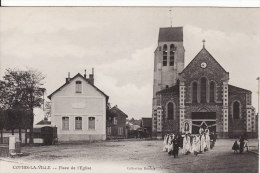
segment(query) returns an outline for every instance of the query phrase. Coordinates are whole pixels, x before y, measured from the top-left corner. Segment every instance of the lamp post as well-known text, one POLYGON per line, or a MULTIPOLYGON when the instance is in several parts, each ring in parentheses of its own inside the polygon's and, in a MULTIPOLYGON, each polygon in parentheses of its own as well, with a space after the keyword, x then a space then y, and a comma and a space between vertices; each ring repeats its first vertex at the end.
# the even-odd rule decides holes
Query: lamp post
MULTIPOLYGON (((256 81, 257 79, 258 81, 258 88, 257 92, 258 96, 258 110, 257 114, 258 122, 256 122, 257 124, 257 128, 258 126, 257 131, 258 129, 257 134, 257 138, 258 136, 259 132, 258 134, 259 130, 259 106, 260 108, 259 103, 259 98, 260 92, 259 94, 260 81, 260 77, 257 77, 256 81)), ((258 141, 258 151, 259 149, 259 139, 258 141)))
POLYGON ((258 110, 257 114, 259 115, 259 106, 260 108, 259 101, 259 96, 260 92, 259 94, 260 81, 260 77, 257 77, 256 81, 257 79, 258 81, 258 92, 257 90, 258 98, 258 110))

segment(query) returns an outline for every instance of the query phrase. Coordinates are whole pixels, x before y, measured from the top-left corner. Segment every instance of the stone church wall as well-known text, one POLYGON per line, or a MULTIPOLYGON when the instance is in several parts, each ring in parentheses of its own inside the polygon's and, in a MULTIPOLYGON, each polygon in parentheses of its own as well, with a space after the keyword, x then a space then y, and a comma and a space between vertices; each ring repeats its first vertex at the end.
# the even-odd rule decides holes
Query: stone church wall
POLYGON ((238 137, 242 134, 246 132, 246 92, 240 89, 229 87, 229 137, 238 137), (233 116, 233 104, 236 100, 237 101, 240 103, 240 118, 238 119, 234 119, 233 116))
MULTIPOLYGON (((179 127, 179 123, 180 119, 179 120, 180 115, 179 110, 179 99, 178 92, 170 92, 172 93, 162 94, 161 103, 163 110, 163 131, 165 134, 170 133, 174 133, 178 132, 179 127), (169 102, 173 102, 175 105, 174 116, 174 120, 168 120, 167 117, 167 105, 169 102)), ((162 135, 164 135, 163 133, 162 135)))

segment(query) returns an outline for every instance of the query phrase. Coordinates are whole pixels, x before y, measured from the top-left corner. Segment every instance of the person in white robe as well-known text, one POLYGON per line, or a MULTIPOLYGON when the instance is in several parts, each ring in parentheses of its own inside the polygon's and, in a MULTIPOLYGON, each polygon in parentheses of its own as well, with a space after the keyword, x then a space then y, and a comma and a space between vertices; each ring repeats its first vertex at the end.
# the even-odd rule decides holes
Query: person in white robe
POLYGON ((201 134, 200 139, 200 151, 201 153, 204 152, 205 146, 205 138, 204 134, 201 134))
POLYGON ((199 137, 197 136, 193 136, 192 148, 192 152, 194 153, 194 155, 198 156, 197 155, 200 151, 200 144, 199 137))
POLYGON ((166 150, 167 146, 167 141, 168 135, 167 133, 164 137, 163 146, 163 151, 167 151, 167 148, 166 150))
POLYGON ((173 144, 174 134, 172 134, 169 136, 168 145, 168 154, 171 155, 172 155, 173 151, 173 144))
POLYGON ((170 140, 170 136, 171 135, 167 134, 165 145, 165 151, 168 152, 168 147, 169 149, 168 142, 170 140))
POLYGON ((204 131, 205 130, 201 127, 200 126, 199 132, 200 136, 204 131))
POLYGON ((210 150, 210 142, 209 129, 207 129, 205 130, 206 136, 206 146, 207 150, 210 150))
POLYGON ((200 135, 196 136, 196 149, 197 153, 200 153, 200 136, 198 136, 200 135))
POLYGON ((183 154, 188 154, 190 151, 190 138, 188 134, 185 134, 183 141, 183 154))

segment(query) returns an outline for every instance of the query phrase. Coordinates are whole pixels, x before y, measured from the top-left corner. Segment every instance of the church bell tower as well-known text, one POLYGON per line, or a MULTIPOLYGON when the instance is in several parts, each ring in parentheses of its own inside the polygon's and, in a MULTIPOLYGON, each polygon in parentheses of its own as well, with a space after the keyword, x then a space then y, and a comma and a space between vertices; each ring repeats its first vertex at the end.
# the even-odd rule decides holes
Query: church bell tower
POLYGON ((178 75, 184 68, 184 54, 185 52, 183 44, 183 27, 168 27, 166 28, 160 28, 159 33, 158 41, 158 45, 154 53, 154 69, 153 92, 153 126, 152 124, 153 130, 153 134, 157 132, 161 131, 161 127, 160 118, 157 118, 157 114, 156 111, 159 106, 160 109, 160 103, 157 103, 156 98, 156 93, 161 90, 168 88, 175 85, 178 79, 178 75))

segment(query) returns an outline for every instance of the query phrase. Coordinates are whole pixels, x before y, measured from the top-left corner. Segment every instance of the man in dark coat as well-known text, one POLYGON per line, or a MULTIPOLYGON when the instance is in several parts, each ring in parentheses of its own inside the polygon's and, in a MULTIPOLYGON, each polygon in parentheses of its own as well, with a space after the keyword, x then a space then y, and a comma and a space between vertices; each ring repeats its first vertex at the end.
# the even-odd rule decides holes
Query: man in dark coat
POLYGON ((240 153, 242 153, 244 149, 244 143, 245 145, 244 138, 245 137, 241 136, 239 141, 240 143, 240 153))
POLYGON ((174 158, 178 157, 179 147, 179 140, 177 135, 173 140, 173 152, 174 158))

